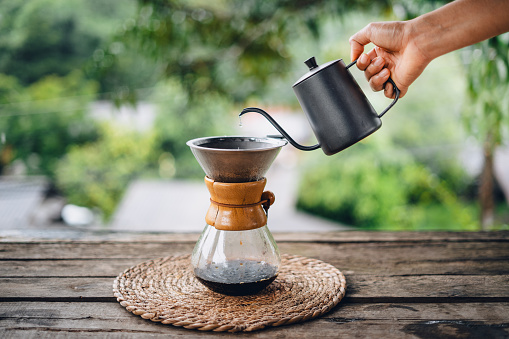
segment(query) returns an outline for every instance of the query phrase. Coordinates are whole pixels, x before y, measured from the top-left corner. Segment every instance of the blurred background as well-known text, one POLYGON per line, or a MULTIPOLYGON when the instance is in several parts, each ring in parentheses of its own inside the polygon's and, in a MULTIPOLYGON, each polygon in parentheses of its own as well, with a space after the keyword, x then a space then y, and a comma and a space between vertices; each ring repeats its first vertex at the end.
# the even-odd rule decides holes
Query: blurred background
MULTIPOLYGON (((73 230, 153 232, 201 232, 209 197, 203 181, 204 174, 186 145, 187 140, 204 136, 233 135, 263 136, 277 133, 261 115, 247 114, 239 124, 238 113, 246 106, 260 107, 271 113, 298 142, 310 144, 316 141, 291 87, 308 70, 303 61, 314 55, 319 64, 341 58, 350 61, 349 37, 372 21, 407 20, 443 5, 448 1, 396 0, 287 1, 233 0, 132 0, 112 1, 90 0, 0 0, 0 235, 27 234, 55 236, 73 230)), ((269 188, 276 194, 276 203, 270 211, 269 226, 274 231, 315 231, 349 229, 390 230, 496 230, 509 228, 509 35, 505 34, 434 60, 406 94, 383 119, 383 127, 364 141, 329 158, 320 151, 302 152, 286 145, 267 175, 269 188)), ((361 71, 350 69, 378 112, 391 102, 381 94, 371 92, 361 71)))

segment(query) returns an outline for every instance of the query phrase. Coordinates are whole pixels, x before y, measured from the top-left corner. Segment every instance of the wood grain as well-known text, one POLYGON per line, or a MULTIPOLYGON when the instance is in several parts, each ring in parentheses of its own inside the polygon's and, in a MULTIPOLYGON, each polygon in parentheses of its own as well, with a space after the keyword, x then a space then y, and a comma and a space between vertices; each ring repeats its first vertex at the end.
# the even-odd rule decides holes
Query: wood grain
MULTIPOLYGON (((509 303, 478 303, 404 304, 377 303, 369 304, 354 304, 342 303, 324 317, 304 323, 268 329, 258 332, 242 334, 251 338, 265 338, 269 337, 290 338, 309 337, 310 333, 325 338, 350 337, 386 337, 382 334, 390 333, 392 337, 433 337, 437 338, 446 336, 467 337, 503 338, 509 336, 509 323, 506 316, 509 312, 509 303)), ((151 322, 133 315, 116 303, 45 303, 22 302, 0 304, 0 334, 4 333, 7 337, 22 338, 20 335, 49 337, 55 335, 63 337, 67 335, 114 337, 128 336, 133 338, 170 336, 191 338, 208 336, 221 338, 233 336, 228 333, 202 333, 151 322)))
MULTIPOLYGON (((462 338, 509 338, 509 232, 443 233, 438 232, 416 233, 409 232, 397 233, 338 232, 322 234, 283 233, 275 235, 281 252, 306 256, 326 261, 337 267, 345 274, 348 286, 346 298, 326 316, 309 322, 244 334, 254 338, 276 337, 281 338, 315 337, 336 338, 363 338, 368 337, 421 338, 455 337, 462 338)), ((203 333, 150 322, 127 312, 112 295, 112 281, 120 272, 140 262, 164 256, 191 253, 198 234, 139 235, 133 234, 120 234, 106 240, 95 235, 87 240, 0 239, 0 338, 41 338, 96 337, 115 338, 177 337, 232 336, 224 333, 203 333)))

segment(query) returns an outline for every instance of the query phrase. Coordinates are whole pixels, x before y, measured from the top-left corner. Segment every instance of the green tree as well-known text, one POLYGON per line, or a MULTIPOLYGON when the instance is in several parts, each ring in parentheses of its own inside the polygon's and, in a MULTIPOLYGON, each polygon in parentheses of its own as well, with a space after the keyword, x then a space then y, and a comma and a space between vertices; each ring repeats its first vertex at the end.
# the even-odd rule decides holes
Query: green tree
MULTIPOLYGON (((318 1, 311 3, 304 1, 245 1, 233 0, 213 2, 199 0, 191 1, 171 0, 167 1, 151 0, 138 0, 139 10, 136 19, 125 26, 111 42, 111 46, 124 46, 116 53, 112 53, 110 48, 105 50, 104 58, 115 62, 109 63, 96 62, 95 66, 98 73, 107 78, 115 74, 117 67, 129 59, 129 53, 134 52, 149 56, 160 67, 162 82, 174 84, 157 89, 155 95, 160 105, 156 126, 160 149, 175 156, 178 167, 176 175, 191 174, 195 163, 185 145, 186 140, 207 135, 222 135, 232 130, 224 122, 224 118, 232 115, 234 111, 232 103, 239 105, 254 97, 259 97, 266 92, 269 84, 285 75, 292 66, 288 41, 298 38, 303 29, 317 37, 320 17, 330 13, 343 14, 346 9, 360 8, 368 3, 376 8, 387 8, 388 1, 381 1, 374 5, 367 1, 344 1, 340 2, 318 1)), ((127 83, 112 81, 119 86, 115 99, 131 102, 139 100, 139 93, 127 83)))
POLYGON ((467 209, 451 189, 450 184, 437 176, 423 164, 418 162, 413 155, 406 150, 393 146, 389 150, 385 149, 387 145, 381 146, 372 141, 354 146, 354 150, 347 151, 340 156, 332 158, 325 163, 317 162, 307 167, 300 183, 297 205, 301 209, 343 223, 376 230, 426 230, 433 229, 442 230, 447 229, 451 230, 474 229, 475 225, 471 209, 467 209))
MULTIPOLYGON (((316 1, 312 2, 300 0, 292 1, 282 0, 272 1, 242 0, 210 1, 196 0, 192 1, 174 0, 138 0, 139 10, 137 18, 121 32, 114 41, 124 44, 127 50, 134 49, 147 55, 161 63, 165 76, 179 79, 190 96, 190 100, 198 101, 203 93, 217 92, 237 102, 241 102, 254 95, 260 94, 269 82, 287 73, 291 64, 289 60, 288 41, 293 38, 298 38, 299 27, 306 27, 316 35, 318 31, 320 17, 332 13, 340 15, 353 8, 365 8, 388 9, 389 0, 377 1, 374 5, 371 1, 363 0, 333 1, 316 1)), ((113 57, 118 60, 120 53, 113 57)))
POLYGON ((203 173, 197 164, 185 141, 199 137, 229 134, 233 129, 234 125, 225 123, 233 109, 230 101, 217 93, 203 94, 200 98, 200 105, 190 105, 189 95, 178 81, 174 79, 170 79, 160 84, 150 99, 157 103, 158 110, 154 128, 159 151, 169 154, 176 159, 174 175, 178 177, 202 177, 203 173))
POLYGON ((25 88, 12 76, 0 75, 0 132, 3 136, 0 146, 0 171, 17 159, 22 160, 31 174, 43 174, 53 178, 56 162, 67 152, 69 145, 82 143, 94 139, 96 135, 94 122, 86 116, 90 102, 95 96, 97 86, 95 82, 84 79, 81 71, 74 71, 63 77, 55 76, 48 76, 25 88))
POLYGON ((15 76, 22 85, 28 85, 52 74, 63 76, 74 70, 82 68, 107 39, 120 27, 124 24, 124 20, 134 14, 135 5, 134 1, 106 2, 99 0, 77 0, 73 1, 57 0, 11 0, 0 2, 1 19, 0 24, 0 73, 15 76))
POLYGON ((502 144, 504 140, 509 140, 509 34, 504 34, 475 45, 468 48, 462 53, 466 68, 467 81, 468 81, 466 106, 464 110, 464 118, 468 131, 478 139, 482 145, 484 161, 479 184, 479 201, 481 208, 480 220, 482 229, 487 229, 493 226, 495 206, 494 193, 494 159, 495 149, 502 144))
MULTIPOLYGON (((100 59, 102 63, 111 62, 100 57, 104 54, 103 46, 113 34, 129 22, 129 18, 135 13, 136 5, 134 0, 118 2, 106 2, 99 0, 79 0, 70 2, 63 0, 13 0, 0 2, 0 132, 2 139, 0 146, 0 174, 7 165, 18 159, 24 162, 30 173, 44 174, 53 178, 56 161, 66 152, 70 145, 83 143, 94 139, 97 135, 95 124, 88 116, 89 103, 97 98, 97 92, 107 90, 107 81, 100 83, 90 80, 95 62, 100 59)), ((117 71, 118 75, 132 79, 138 75, 127 76, 139 68, 123 64, 117 71)), ((112 54, 122 46, 109 46, 112 54)))
POLYGON ((102 124, 100 131, 100 137, 97 141, 81 146, 73 146, 66 155, 59 163, 56 171, 58 187, 62 190, 70 203, 100 209, 106 221, 110 218, 129 183, 155 164, 153 155, 154 133, 143 134, 108 124, 102 124))
MULTIPOLYGON (((461 54, 465 65, 467 84, 467 98, 463 112, 463 119, 467 132, 476 137, 481 144, 483 151, 483 166, 479 181, 478 197, 480 209, 480 224, 482 229, 488 229, 493 225, 495 208, 494 189, 494 152, 497 147, 509 139, 509 134, 507 130, 509 125, 509 103, 508 98, 509 78, 508 74, 509 70, 509 34, 506 33, 464 49, 461 54)), ((447 0, 425 1, 421 0, 406 0, 404 1, 395 1, 403 18, 410 19, 450 2, 447 0)))

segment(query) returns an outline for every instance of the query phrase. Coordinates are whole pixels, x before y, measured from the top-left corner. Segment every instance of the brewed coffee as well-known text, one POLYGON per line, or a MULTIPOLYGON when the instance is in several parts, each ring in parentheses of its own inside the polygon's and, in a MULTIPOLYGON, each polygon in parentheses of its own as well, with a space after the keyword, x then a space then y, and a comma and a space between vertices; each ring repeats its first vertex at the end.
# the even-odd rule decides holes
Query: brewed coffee
POLYGON ((203 268, 196 268, 194 271, 195 275, 200 282, 213 291, 224 294, 237 296, 254 294, 260 291, 269 285, 277 276, 277 267, 261 261, 247 260, 233 260, 221 265, 212 263, 207 265, 203 268))

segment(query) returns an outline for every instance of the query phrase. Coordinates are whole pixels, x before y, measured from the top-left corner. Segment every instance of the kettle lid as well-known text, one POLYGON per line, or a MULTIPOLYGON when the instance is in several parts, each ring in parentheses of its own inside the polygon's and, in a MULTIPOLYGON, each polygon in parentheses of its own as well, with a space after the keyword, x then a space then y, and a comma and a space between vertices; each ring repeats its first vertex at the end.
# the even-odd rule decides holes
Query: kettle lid
POLYGON ((309 71, 300 78, 292 87, 294 87, 298 85, 307 79, 319 72, 340 61, 342 61, 342 59, 334 60, 321 65, 318 65, 314 56, 310 57, 312 58, 307 59, 304 63, 309 67, 309 71))

